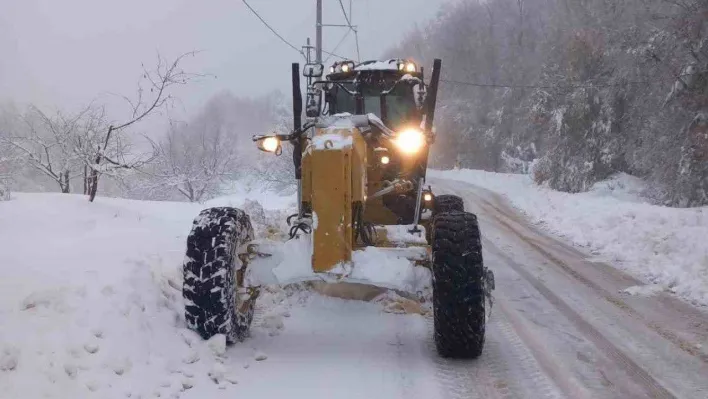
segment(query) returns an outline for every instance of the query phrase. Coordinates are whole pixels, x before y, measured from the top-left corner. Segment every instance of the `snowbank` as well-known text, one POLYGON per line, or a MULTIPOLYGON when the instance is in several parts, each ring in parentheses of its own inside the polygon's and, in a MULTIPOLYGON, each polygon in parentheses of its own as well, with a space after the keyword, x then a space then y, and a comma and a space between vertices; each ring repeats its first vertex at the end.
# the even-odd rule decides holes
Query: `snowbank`
MULTIPOLYGON (((98 198, 90 204, 84 196, 60 194, 28 194, 16 193, 11 201, 0 202, 0 352, 0 397, 10 399, 41 398, 216 397, 235 384, 235 373, 244 369, 223 361, 224 347, 216 339, 208 343, 186 328, 183 315, 181 267, 186 239, 195 216, 207 205, 98 198)), ((253 334, 269 336, 282 327, 277 322, 278 312, 270 308, 269 319, 253 334)), ((250 193, 244 192, 212 201, 208 205, 242 205, 250 193)), ((259 300, 266 306, 283 301, 266 292, 259 300)), ((251 358, 250 345, 233 357, 244 363, 251 358)), ((271 195, 265 202, 272 207, 292 200, 271 195)))
POLYGON ((708 207, 684 209, 672 208, 652 205, 642 200, 643 181, 627 175, 619 175, 595 185, 589 192, 577 194, 563 193, 535 185, 528 175, 501 174, 474 170, 456 170, 452 171, 431 171, 430 176, 467 182, 501 194, 532 221, 547 230, 563 237, 578 246, 586 247, 601 260, 606 261, 648 282, 657 284, 696 304, 708 305, 708 207))

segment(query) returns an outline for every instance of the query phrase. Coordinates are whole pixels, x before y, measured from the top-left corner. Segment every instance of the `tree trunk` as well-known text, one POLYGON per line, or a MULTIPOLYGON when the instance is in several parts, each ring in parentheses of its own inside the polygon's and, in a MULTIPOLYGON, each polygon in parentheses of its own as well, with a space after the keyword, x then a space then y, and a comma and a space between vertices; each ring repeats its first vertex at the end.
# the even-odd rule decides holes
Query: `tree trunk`
POLYGON ((88 168, 85 164, 84 166, 83 177, 83 191, 84 195, 88 195, 89 191, 89 183, 88 168))
MULTIPOLYGON (((96 169, 92 169, 90 174, 89 193, 89 201, 93 202, 97 193, 98 185, 99 174, 96 169)), ((111 125, 109 127, 104 141, 103 150, 101 150, 100 144, 99 146, 95 162, 96 168, 100 166, 102 159, 102 151, 106 150, 108 146, 111 135, 115 128, 111 125)))
POLYGON ((60 172, 59 177, 59 182, 60 188, 62 193, 70 193, 69 173, 70 172, 66 171, 64 172, 60 172))
POLYGON ((91 170, 89 179, 88 188, 89 202, 93 202, 96 196, 98 187, 98 183, 99 175, 97 171, 93 170, 91 170))

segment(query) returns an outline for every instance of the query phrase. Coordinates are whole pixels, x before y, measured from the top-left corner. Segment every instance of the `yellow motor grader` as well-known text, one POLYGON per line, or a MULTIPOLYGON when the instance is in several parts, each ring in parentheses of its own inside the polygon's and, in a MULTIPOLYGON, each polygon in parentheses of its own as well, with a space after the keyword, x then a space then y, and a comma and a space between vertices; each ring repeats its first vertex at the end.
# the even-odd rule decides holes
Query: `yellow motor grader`
POLYGON ((283 242, 256 238, 248 215, 240 209, 223 207, 205 209, 196 218, 187 240, 187 249, 183 267, 185 311, 188 326, 206 339, 223 333, 231 344, 248 337, 255 303, 262 286, 309 281, 342 282, 373 285, 416 296, 432 288, 435 342, 439 355, 446 357, 471 358, 481 355, 484 342, 486 318, 494 283, 493 273, 483 265, 480 231, 476 216, 464 211, 463 199, 450 195, 436 195, 425 183, 429 149, 435 138, 433 123, 441 64, 440 59, 435 59, 429 83, 425 83, 423 69, 407 58, 357 63, 350 61, 335 62, 325 78, 323 64, 306 64, 302 73, 308 80, 304 124, 299 64, 292 64, 292 77, 294 126, 291 133, 253 137, 259 149, 280 155, 285 142, 293 146, 293 159, 298 187, 298 213, 289 217, 290 239, 283 242))

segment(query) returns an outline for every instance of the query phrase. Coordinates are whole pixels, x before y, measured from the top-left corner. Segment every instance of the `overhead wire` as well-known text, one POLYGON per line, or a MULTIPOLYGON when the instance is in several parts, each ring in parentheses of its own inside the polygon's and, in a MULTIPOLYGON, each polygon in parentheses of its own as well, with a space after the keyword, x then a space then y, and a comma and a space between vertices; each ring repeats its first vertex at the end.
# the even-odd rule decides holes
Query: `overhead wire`
POLYGON ((346 12, 345 9, 344 5, 342 0, 339 0, 339 2, 341 10, 350 29, 352 28, 352 24, 349 17, 346 12))
MULTIPOLYGON (((262 23, 265 26, 279 39, 285 44, 300 54, 303 58, 307 59, 303 51, 291 43, 275 30, 246 0, 241 0, 244 4, 262 23)), ((338 45, 337 45, 333 51, 327 51, 323 49, 321 51, 329 56, 327 60, 333 56, 343 60, 350 59, 336 53, 338 48, 344 40, 350 31, 353 31, 356 37, 357 55, 359 55, 358 33, 351 24, 351 20, 346 13, 342 0, 339 0, 340 5, 348 25, 349 29, 338 45)))
POLYGON ((354 31, 355 35, 356 48, 357 54, 357 58, 359 62, 361 62, 361 58, 360 53, 358 36, 358 32, 356 30, 354 31))
MULTIPOLYGON (((345 7, 342 0, 338 0, 340 7, 348 26, 350 30, 354 32, 356 45, 357 59, 360 63, 361 61, 359 43, 358 36, 358 32, 352 24, 352 20, 351 16, 348 16, 346 12, 345 7)), ((351 0, 350 1, 350 13, 351 15, 352 4, 351 0)))
POLYGON ((327 62, 331 57, 334 52, 336 52, 341 45, 345 40, 351 31, 352 30, 347 30, 340 40, 329 55, 324 61, 325 65, 327 62))
POLYGON ((252 8, 246 0, 241 0, 247 7, 266 27, 284 43, 300 54, 305 57, 303 51, 292 44, 288 41, 282 36, 270 25, 262 18, 256 10, 252 8))
POLYGON ((326 54, 332 56, 336 57, 343 60, 347 60, 350 58, 344 57, 342 56, 332 52, 327 51, 323 49, 321 51, 326 54))

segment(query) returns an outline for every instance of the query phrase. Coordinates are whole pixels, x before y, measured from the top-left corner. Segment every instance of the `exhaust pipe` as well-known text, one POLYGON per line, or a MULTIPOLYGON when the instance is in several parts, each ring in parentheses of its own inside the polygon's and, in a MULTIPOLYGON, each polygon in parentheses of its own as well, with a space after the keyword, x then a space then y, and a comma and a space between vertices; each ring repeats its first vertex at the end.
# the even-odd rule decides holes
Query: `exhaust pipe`
POLYGON ((432 132, 438 91, 441 68, 441 59, 434 59, 431 81, 430 82, 426 99, 427 106, 424 131, 428 137, 432 137, 432 132))
MULTIPOLYGON (((300 74, 299 63, 292 63, 292 85, 293 107, 293 123, 294 131, 299 131, 302 127, 302 108, 303 104, 300 86, 300 74)), ((293 144, 293 160, 298 189, 298 216, 300 220, 303 216, 302 201, 302 186, 301 182, 302 170, 302 146, 303 139, 299 137, 291 143, 293 144)))

